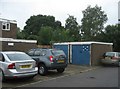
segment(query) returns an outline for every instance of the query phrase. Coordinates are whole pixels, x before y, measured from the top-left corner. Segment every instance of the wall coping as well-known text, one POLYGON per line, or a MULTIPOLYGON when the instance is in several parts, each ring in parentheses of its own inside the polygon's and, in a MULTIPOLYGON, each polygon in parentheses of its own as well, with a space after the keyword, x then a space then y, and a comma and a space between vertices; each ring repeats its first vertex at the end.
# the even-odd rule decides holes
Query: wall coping
POLYGON ((19 39, 7 38, 1 38, 0 36, 0 41, 1 41, 5 42, 3 41, 8 42, 19 42, 32 43, 37 43, 37 40, 27 40, 19 39))
POLYGON ((4 22, 8 22, 17 24, 17 21, 15 20, 11 20, 0 18, 0 21, 4 22))
POLYGON ((56 43, 52 44, 55 45, 63 45, 74 44, 72 45, 77 44, 79 45, 80 43, 81 45, 84 44, 89 44, 87 45, 96 44, 102 44, 109 45, 113 45, 113 43, 100 42, 97 42, 91 41, 89 42, 68 42, 56 43))

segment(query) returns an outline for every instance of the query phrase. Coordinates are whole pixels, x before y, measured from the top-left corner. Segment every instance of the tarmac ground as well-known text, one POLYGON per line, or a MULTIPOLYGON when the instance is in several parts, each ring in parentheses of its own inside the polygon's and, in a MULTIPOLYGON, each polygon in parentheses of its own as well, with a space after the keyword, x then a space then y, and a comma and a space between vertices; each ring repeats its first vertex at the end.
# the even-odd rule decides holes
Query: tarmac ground
POLYGON ((41 82, 45 81, 59 78, 69 76, 76 74, 85 72, 90 71, 101 67, 99 66, 93 66, 79 65, 68 64, 68 65, 64 72, 60 74, 61 73, 59 73, 55 70, 50 70, 46 76, 42 76, 38 74, 39 75, 37 75, 32 79, 25 78, 21 79, 15 79, 7 80, 6 82, 2 83, 2 87, 22 87, 22 86, 30 84, 30 83, 41 82))

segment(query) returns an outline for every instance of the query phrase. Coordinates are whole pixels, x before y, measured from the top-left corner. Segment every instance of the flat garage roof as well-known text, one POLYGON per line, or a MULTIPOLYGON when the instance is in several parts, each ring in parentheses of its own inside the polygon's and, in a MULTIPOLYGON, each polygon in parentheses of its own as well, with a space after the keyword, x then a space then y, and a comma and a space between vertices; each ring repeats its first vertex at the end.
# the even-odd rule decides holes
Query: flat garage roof
POLYGON ((54 45, 62 45, 75 44, 91 44, 89 45, 94 44, 104 44, 109 45, 113 45, 113 43, 111 43, 99 42, 89 41, 91 42, 66 42, 58 43, 54 43, 54 45))

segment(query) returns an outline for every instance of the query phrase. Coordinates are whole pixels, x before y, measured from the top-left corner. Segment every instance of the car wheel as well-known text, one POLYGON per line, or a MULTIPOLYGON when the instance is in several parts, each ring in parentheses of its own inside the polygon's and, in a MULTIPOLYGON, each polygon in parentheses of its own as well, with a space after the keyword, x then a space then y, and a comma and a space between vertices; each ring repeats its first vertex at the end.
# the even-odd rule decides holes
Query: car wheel
POLYGON ((2 70, 0 70, 1 81, 4 82, 5 80, 4 74, 2 70))
POLYGON ((59 68, 61 69, 57 69, 58 74, 59 73, 63 73, 65 69, 63 68, 59 68))
POLYGON ((38 73, 43 76, 47 74, 47 69, 45 65, 43 64, 39 64, 38 69, 38 73))

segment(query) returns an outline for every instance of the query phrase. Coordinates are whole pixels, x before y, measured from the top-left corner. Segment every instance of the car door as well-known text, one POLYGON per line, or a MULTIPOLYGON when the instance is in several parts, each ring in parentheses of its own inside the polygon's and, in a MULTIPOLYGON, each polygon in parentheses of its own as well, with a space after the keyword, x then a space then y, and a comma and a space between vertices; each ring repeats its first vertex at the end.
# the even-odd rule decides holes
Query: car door
POLYGON ((0 53, 0 68, 2 71, 4 67, 4 63, 5 59, 2 53, 0 53))
POLYGON ((31 57, 36 61, 37 64, 40 60, 40 57, 41 49, 36 49, 33 53, 31 57))

